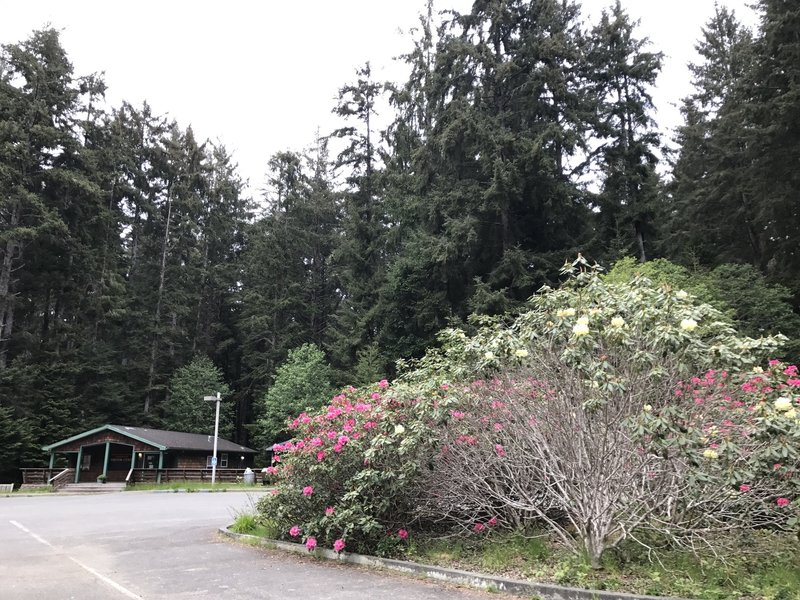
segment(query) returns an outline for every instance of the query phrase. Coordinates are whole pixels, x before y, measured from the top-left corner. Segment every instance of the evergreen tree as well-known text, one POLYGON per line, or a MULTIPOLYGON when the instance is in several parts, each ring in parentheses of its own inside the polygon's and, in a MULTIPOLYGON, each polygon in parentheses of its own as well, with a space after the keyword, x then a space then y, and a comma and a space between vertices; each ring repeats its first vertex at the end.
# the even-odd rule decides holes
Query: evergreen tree
POLYGON ((231 388, 224 382, 222 373, 208 357, 200 355, 194 358, 191 362, 175 371, 170 379, 168 399, 162 405, 162 426, 170 430, 213 435, 215 419, 216 403, 203 401, 203 397, 219 393, 221 397, 219 424, 219 436, 229 440, 233 435, 235 422, 233 405, 228 400, 231 394, 231 388))
POLYGON ((592 91, 598 102, 595 134, 600 144, 595 152, 603 179, 599 198, 601 237, 615 259, 628 254, 635 248, 640 261, 644 262, 652 251, 646 248, 646 240, 655 237, 659 226, 657 206, 658 179, 655 169, 658 160, 654 153, 659 144, 659 135, 651 115, 653 107, 650 91, 661 68, 662 54, 645 51, 648 41, 634 37, 636 23, 632 23, 618 1, 609 11, 603 11, 600 21, 590 32, 586 67, 591 70, 588 76, 592 84, 592 91))
POLYGON ((323 352, 313 344, 306 344, 289 351, 286 361, 276 369, 275 381, 261 401, 259 417, 255 427, 257 448, 265 448, 273 443, 282 442, 290 436, 287 422, 289 418, 297 416, 300 412, 321 407, 329 400, 333 391, 332 380, 333 372, 326 360, 323 352))

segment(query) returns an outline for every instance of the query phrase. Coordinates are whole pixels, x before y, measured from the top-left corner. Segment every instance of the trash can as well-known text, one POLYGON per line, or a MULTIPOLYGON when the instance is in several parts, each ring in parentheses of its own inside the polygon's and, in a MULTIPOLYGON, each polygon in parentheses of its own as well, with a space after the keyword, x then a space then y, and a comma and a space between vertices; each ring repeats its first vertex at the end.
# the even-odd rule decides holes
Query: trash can
POLYGON ((255 485, 255 474, 249 467, 244 470, 243 479, 244 485, 255 485))

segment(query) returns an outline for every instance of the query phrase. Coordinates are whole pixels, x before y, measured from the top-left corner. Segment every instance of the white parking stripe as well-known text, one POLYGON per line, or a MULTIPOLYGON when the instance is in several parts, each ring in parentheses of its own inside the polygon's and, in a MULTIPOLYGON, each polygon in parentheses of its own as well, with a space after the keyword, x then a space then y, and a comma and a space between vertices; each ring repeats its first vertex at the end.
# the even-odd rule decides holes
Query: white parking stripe
MULTIPOLYGON (((125 596, 133 600, 143 600, 141 596, 131 591, 85 564, 70 556, 65 556, 70 560, 88 572, 125 596)), ((17 521, 9 520, 11 524, 32 537, 37 541, 55 550, 55 547, 45 539, 30 530, 17 521)))

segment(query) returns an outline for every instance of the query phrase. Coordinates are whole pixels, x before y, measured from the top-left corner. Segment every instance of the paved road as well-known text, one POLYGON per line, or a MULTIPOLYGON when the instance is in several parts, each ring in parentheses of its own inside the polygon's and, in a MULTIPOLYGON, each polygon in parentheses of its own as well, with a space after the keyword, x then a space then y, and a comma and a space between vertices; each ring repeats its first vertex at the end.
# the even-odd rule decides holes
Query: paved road
POLYGON ((245 493, 187 494, 130 492, 106 495, 20 497, 0 498, 0 600, 89 600, 228 599, 379 600, 386 597, 396 600, 486 600, 499 595, 460 589, 379 572, 240 545, 220 538, 215 529, 252 505, 253 497, 245 493))

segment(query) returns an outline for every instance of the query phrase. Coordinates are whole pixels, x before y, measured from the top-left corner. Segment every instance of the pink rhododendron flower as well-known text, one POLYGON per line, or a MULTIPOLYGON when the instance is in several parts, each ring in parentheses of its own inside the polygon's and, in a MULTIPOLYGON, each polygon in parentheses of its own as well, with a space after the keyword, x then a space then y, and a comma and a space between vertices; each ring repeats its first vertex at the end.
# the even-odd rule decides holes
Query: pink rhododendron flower
POLYGON ((388 387, 389 383, 386 379, 381 379, 383 380, 379 381, 378 386, 382 389, 384 389, 388 387))
POLYGON ((331 440, 336 438, 338 434, 334 431, 328 431, 326 434, 329 440, 330 438, 331 440))
POLYGON ((365 430, 366 429, 371 429, 375 427, 376 427, 376 423, 371 421, 367 421, 369 422, 365 422, 363 426, 365 430))
POLYGON ((349 442, 350 438, 345 435, 343 435, 339 437, 337 441, 338 445, 343 446, 349 442))
POLYGON ((783 372, 786 375, 790 376, 794 376, 798 374, 798 370, 797 366, 793 365, 788 366, 783 372))
POLYGON ((291 528, 290 528, 289 532, 290 536, 294 537, 298 537, 300 535, 301 531, 300 526, 296 525, 291 528))
POLYGON ((333 547, 336 552, 339 553, 343 551, 345 547, 345 543, 341 538, 334 541, 333 547))
POLYGON ((309 551, 311 551, 315 549, 317 545, 317 540, 313 537, 308 537, 305 543, 305 545, 309 551))
POLYGON ((377 392, 373 392, 370 397, 371 397, 372 400, 376 401, 381 399, 381 395, 377 392))
POLYGON ((475 523, 473 527, 473 532, 474 530, 477 534, 485 530, 486 526, 484 524, 480 523, 475 523))
POLYGON ((504 426, 500 423, 494 423, 493 427, 494 431, 498 432, 502 430, 504 426))
POLYGON ((409 534, 408 534, 407 530, 403 529, 399 529, 397 533, 398 537, 402 539, 407 539, 409 534))
POLYGON ((303 488, 302 493, 305 496, 311 496, 313 493, 313 487, 311 486, 307 486, 303 488))
POLYGON ((326 456, 326 452, 324 451, 321 451, 317 452, 316 458, 318 462, 322 462, 326 456))
POLYGON ((782 466, 780 463, 776 463, 773 465, 773 469, 776 470, 780 470, 782 466))
POLYGON ((784 497, 780 497, 782 498, 778 498, 776 502, 779 507, 784 507, 790 504, 790 500, 784 497))
POLYGON ((265 469, 266 473, 271 474, 276 474, 277 472, 277 468, 270 466, 265 469))
POLYGON ((497 455, 502 458, 506 456, 506 452, 501 444, 495 444, 495 451, 497 455))
POLYGON ((741 484, 739 487, 739 491, 744 493, 750 491, 751 487, 750 485, 746 484, 741 484))
POLYGON ((465 414, 463 411, 455 410, 451 410, 451 416, 456 419, 460 419, 464 418, 465 414))
POLYGON ((487 521, 488 526, 493 527, 497 525, 498 521, 496 517, 491 517, 493 518, 490 518, 488 522, 487 521))
POLYGON ((449 389, 449 384, 445 383, 443 384, 441 384, 440 389, 444 391, 450 390, 449 389))
POLYGON ((786 384, 793 387, 800 387, 800 378, 789 378, 791 379, 787 379, 786 384))
POLYGON ((335 510, 335 508, 331 506, 327 506, 329 507, 326 507, 325 512, 326 516, 330 516, 334 514, 335 510))
POLYGON ((772 359, 768 361, 769 366, 775 366, 780 364, 780 360, 774 359, 772 359))
POLYGON ((335 453, 339 453, 341 452, 343 447, 342 445, 337 443, 337 444, 333 446, 333 449, 335 453))

